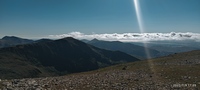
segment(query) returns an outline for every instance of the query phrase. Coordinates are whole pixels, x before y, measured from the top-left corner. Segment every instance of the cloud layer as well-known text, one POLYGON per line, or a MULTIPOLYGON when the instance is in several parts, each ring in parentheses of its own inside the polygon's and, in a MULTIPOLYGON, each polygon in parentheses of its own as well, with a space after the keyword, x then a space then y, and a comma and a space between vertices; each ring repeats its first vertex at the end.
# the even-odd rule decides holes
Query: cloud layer
POLYGON ((86 39, 90 40, 95 38, 100 40, 115 41, 129 42, 133 42, 150 41, 155 41, 172 40, 191 40, 200 41, 200 34, 198 33, 189 33, 191 32, 183 33, 178 32, 180 33, 173 32, 169 33, 124 33, 120 34, 116 33, 110 34, 86 34, 79 32, 72 32, 70 33, 59 35, 50 35, 46 38, 57 39, 67 37, 72 37, 78 39, 86 39))

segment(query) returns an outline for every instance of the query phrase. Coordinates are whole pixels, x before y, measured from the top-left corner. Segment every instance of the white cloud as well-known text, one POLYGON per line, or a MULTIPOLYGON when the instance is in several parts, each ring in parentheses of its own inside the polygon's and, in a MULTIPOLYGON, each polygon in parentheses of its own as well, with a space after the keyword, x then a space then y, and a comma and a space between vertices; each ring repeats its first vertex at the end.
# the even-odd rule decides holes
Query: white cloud
POLYGON ((168 33, 124 33, 120 34, 116 33, 110 34, 86 34, 79 32, 72 32, 70 33, 58 35, 50 35, 47 37, 45 38, 57 39, 67 37, 72 37, 78 39, 86 39, 90 40, 96 38, 100 40, 115 41, 132 42, 149 41, 155 41, 172 40, 191 40, 200 41, 200 33, 193 33, 189 32, 185 33, 177 32, 179 33, 174 32, 168 33))

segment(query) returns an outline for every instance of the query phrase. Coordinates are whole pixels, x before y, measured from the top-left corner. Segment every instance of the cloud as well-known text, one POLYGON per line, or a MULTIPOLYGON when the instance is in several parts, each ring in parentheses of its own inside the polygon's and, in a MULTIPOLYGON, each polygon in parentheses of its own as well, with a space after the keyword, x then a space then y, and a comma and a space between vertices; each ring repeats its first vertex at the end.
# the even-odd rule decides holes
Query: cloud
POLYGON ((168 33, 124 33, 120 34, 116 33, 110 34, 86 34, 79 32, 72 32, 70 33, 58 35, 50 35, 45 38, 57 39, 67 37, 72 37, 78 39, 86 39, 90 40, 95 38, 100 40, 115 41, 129 42, 133 42, 150 41, 156 41, 173 40, 191 40, 200 41, 200 33, 193 33, 189 32, 185 33, 177 32, 179 33, 174 32, 168 33))

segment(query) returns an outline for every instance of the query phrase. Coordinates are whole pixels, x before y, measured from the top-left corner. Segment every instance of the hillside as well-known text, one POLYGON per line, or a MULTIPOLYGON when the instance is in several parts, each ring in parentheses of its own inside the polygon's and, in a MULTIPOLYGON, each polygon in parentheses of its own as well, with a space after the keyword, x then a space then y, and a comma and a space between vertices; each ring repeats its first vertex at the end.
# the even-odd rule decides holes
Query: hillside
POLYGON ((93 71, 73 74, 68 75, 59 77, 34 78, 26 79, 16 79, 8 81, 2 80, 1 88, 6 87, 12 89, 12 88, 37 89, 49 89, 47 88, 56 89, 78 89, 85 90, 92 89, 92 90, 96 89, 117 90, 125 89, 134 90, 170 90, 196 90, 200 89, 200 51, 190 51, 192 52, 188 52, 171 55, 146 61, 139 61, 131 63, 117 65, 93 71), (18 85, 22 85, 19 88, 18 85))
POLYGON ((22 44, 26 44, 34 42, 33 40, 25 39, 13 36, 6 36, 1 39, 0 40, 0 48, 13 46, 22 44))
MULTIPOLYGON (((143 59, 147 59, 147 56, 145 51, 145 47, 136 45, 129 43, 125 43, 117 41, 105 41, 94 39, 92 40, 87 42, 87 43, 95 46, 101 48, 109 50, 117 51, 116 50, 124 52, 135 57, 143 59)), ((147 48, 149 52, 152 55, 150 55, 152 58, 157 57, 163 56, 167 54, 165 54, 153 49, 147 48)))
POLYGON ((87 71, 93 70, 112 65, 120 63, 121 63, 137 61, 140 60, 129 55, 119 51, 110 51, 98 48, 95 47, 87 44, 75 39, 68 37, 69 38, 65 38, 57 40, 41 40, 41 41, 29 44, 13 46, 13 47, 4 48, 0 49, 0 77, 1 79, 6 78, 10 79, 13 78, 19 78, 36 77, 51 76, 68 74, 69 73, 73 73, 87 71))

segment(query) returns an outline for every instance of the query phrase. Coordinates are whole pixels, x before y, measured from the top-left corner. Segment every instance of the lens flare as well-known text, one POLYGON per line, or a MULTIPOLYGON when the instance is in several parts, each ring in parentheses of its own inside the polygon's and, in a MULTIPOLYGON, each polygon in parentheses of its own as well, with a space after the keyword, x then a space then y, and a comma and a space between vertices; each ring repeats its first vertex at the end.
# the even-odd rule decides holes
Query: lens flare
MULTIPOLYGON (((139 27, 140 33, 145 33, 145 29, 144 31, 142 20, 143 22, 140 8, 139 0, 133 0, 135 8, 137 19, 139 27)), ((152 58, 151 57, 151 56, 147 47, 148 47, 147 43, 148 42, 144 41, 143 42, 144 45, 147 58, 148 59, 152 58)))
MULTIPOLYGON (((135 8, 137 18, 140 31, 140 33, 145 33, 144 27, 142 22, 142 20, 143 22, 140 8, 139 4, 140 6, 139 1, 140 0, 133 0, 135 8)), ((151 57, 148 47, 148 45, 146 41, 143 41, 143 44, 145 48, 145 50, 144 50, 146 54, 146 56, 148 60, 148 64, 151 71, 153 73, 156 73, 156 70, 154 69, 153 62, 150 60, 149 60, 151 57)), ((155 79, 159 78, 154 74, 154 79, 155 79)))
POLYGON ((135 8, 137 18, 139 26, 140 32, 143 33, 144 33, 144 30, 142 22, 141 14, 140 10, 139 1, 137 0, 133 0, 135 8))

